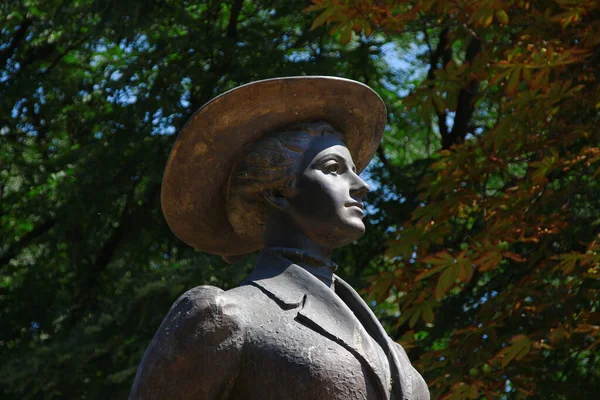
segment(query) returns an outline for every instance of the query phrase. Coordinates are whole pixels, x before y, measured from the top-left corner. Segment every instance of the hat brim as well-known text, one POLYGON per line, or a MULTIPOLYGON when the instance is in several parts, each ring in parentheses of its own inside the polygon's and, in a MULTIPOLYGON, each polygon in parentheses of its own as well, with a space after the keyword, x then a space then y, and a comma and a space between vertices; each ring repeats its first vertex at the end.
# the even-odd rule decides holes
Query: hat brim
POLYGON ((323 121, 327 122, 344 134, 344 141, 352 156, 358 171, 362 171, 372 158, 381 140, 386 122, 386 108, 380 97, 369 87, 361 83, 343 78, 319 76, 277 78, 258 81, 235 88, 215 98, 206 104, 193 115, 179 134, 172 148, 165 170, 162 183, 161 198, 163 212, 168 225, 176 236, 194 248, 210 253, 225 256, 233 256, 253 252, 263 247, 263 241, 261 237, 251 242, 238 236, 229 222, 226 210, 226 193, 227 183, 235 161, 246 145, 256 141, 266 134, 278 131, 298 123, 323 121))

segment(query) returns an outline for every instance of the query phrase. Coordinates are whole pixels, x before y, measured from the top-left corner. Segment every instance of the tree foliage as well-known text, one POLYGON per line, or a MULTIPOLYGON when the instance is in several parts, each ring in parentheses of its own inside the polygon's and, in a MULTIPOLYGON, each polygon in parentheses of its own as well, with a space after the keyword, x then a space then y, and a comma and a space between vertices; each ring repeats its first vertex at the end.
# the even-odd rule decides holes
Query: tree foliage
POLYGON ((232 267, 217 258, 194 251, 171 235, 160 210, 160 179, 175 134, 191 114, 209 99, 231 88, 260 78, 306 74, 337 75, 364 80, 363 65, 376 83, 386 70, 378 64, 379 44, 368 38, 352 46, 342 46, 323 29, 310 31, 312 16, 302 12, 308 3, 278 0, 256 1, 180 1, 12 0, 0 4, 0 215, 0 397, 7 399, 89 399, 126 398, 141 356, 169 307, 181 293, 197 285, 210 284, 227 289, 238 283, 251 267, 252 259, 232 267))
POLYGON ((368 196, 367 236, 335 254, 341 275, 374 301, 375 311, 393 336, 401 340, 438 398, 549 398, 592 397, 600 383, 598 286, 599 262, 598 112, 599 2, 587 1, 349 1, 233 0, 221 1, 10 0, 0 3, 0 384, 3 399, 126 398, 137 366, 148 343, 171 304, 183 291, 203 283, 230 289, 251 269, 252 256, 234 266, 185 246, 170 233, 160 211, 160 179, 174 135, 193 112, 212 97, 240 84, 267 77, 308 74, 337 75, 369 83, 386 101, 389 122, 384 141, 366 174, 374 193, 368 196))
POLYGON ((372 276, 369 293, 390 303, 389 310, 402 310, 394 328, 406 345, 415 347, 414 354, 436 397, 447 399, 480 398, 595 398, 600 386, 600 265, 600 134, 598 127, 600 112, 600 4, 596 1, 462 0, 360 1, 314 0, 308 11, 317 12, 314 26, 329 25, 331 32, 341 32, 343 42, 359 35, 384 35, 390 42, 410 36, 414 47, 400 47, 427 71, 402 100, 407 114, 418 116, 439 140, 438 151, 429 158, 429 167, 417 189, 410 218, 397 222, 397 228, 387 247, 387 256, 393 266, 372 276))

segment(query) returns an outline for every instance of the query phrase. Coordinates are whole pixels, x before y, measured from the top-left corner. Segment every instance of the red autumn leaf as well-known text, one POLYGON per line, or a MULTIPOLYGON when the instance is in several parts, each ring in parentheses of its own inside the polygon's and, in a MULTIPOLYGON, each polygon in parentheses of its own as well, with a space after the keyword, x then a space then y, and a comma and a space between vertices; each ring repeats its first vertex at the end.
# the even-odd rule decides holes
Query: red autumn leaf
POLYGON ((548 339, 550 343, 555 344, 570 337, 570 333, 568 329, 564 327, 560 327, 552 330, 548 336, 548 339))
POLYGON ((502 260, 502 253, 498 250, 491 250, 483 253, 477 258, 472 262, 477 265, 480 271, 487 271, 492 269, 496 267, 502 260))
POLYGON ((529 353, 532 347, 532 343, 530 339, 525 335, 520 334, 513 337, 510 343, 496 355, 495 359, 499 360, 500 364, 502 368, 506 367, 511 361, 515 360, 519 360, 529 353))
POLYGON ((448 268, 439 276, 435 291, 435 298, 438 299, 444 296, 448 291, 455 283, 456 277, 455 272, 453 268, 448 268))

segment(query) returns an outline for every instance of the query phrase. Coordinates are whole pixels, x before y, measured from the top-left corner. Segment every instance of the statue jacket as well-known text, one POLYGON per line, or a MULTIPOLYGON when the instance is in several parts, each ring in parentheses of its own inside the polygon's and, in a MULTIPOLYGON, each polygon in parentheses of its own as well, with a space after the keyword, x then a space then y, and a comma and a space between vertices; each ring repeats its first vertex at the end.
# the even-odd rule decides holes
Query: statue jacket
POLYGON ((146 352, 137 373, 129 400, 182 399, 315 400, 344 399, 429 400, 429 392, 424 380, 412 366, 403 348, 389 338, 369 308, 355 291, 339 277, 334 276, 334 290, 303 268, 280 255, 262 251, 255 270, 242 286, 226 291, 210 286, 202 286, 189 290, 178 299, 165 318, 146 352))

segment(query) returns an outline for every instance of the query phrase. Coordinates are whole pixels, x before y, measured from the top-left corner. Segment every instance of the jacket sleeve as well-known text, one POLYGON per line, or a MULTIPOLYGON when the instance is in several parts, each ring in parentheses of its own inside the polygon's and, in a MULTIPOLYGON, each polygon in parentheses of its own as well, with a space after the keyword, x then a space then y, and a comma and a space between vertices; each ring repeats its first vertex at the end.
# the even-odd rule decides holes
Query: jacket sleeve
POLYGON ((235 382, 240 369, 241 352, 244 342, 244 338, 239 309, 234 302, 227 300, 225 291, 211 286, 200 286, 185 293, 177 300, 165 318, 150 344, 138 368, 129 400, 142 400, 226 399, 235 382))
POLYGON ((410 382, 410 393, 411 391, 410 399, 415 400, 430 400, 430 393, 426 382, 420 374, 412 365, 408 356, 406 352, 402 346, 396 342, 394 342, 395 348, 400 357, 400 362, 402 362, 407 370, 406 372, 411 376, 408 377, 408 382, 410 382))

